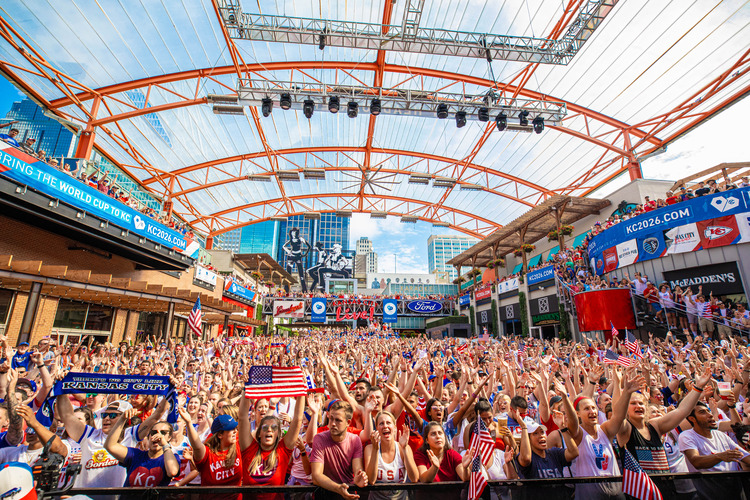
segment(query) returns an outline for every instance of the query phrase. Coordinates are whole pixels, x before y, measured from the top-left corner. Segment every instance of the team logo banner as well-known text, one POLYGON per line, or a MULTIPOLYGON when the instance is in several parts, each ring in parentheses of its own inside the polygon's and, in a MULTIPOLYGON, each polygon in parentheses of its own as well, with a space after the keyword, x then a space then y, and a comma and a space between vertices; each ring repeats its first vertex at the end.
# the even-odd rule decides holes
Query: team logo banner
POLYGON ((305 303, 301 300, 275 300, 273 308, 274 317, 287 318, 304 318, 305 308, 305 303))
POLYGON ((311 305, 311 321, 318 323, 326 323, 327 298, 313 298, 311 305))
POLYGON ((382 301, 383 315, 383 323, 396 323, 398 314, 397 300, 393 299, 385 299, 382 301))

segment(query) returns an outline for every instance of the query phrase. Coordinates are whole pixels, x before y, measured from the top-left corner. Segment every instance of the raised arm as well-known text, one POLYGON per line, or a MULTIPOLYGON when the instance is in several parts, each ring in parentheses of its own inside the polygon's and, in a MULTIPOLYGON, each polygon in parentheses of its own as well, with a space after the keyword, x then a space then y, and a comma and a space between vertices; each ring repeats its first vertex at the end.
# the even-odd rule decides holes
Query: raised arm
POLYGON ((46 444, 50 439, 54 438, 50 448, 50 452, 59 454, 66 458, 68 452, 67 448, 58 436, 53 433, 36 419, 35 414, 29 406, 23 405, 19 405, 16 409, 17 413, 26 421, 27 425, 35 431, 41 443, 46 444))
POLYGON ((13 446, 19 445, 23 440, 22 417, 16 410, 22 403, 17 400, 17 396, 15 391, 18 378, 18 371, 11 368, 8 372, 8 381, 7 392, 9 424, 6 436, 6 441, 13 446))
POLYGON ((711 371, 710 367, 706 367, 703 374, 695 380, 695 384, 690 389, 688 393, 680 402, 677 408, 663 416, 649 421, 649 422, 660 435, 664 434, 676 428, 691 412, 699 400, 703 392, 711 377, 711 371))
POLYGON ((74 409, 67 395, 64 394, 56 397, 56 406, 57 414, 63 424, 66 431, 69 437, 76 441, 79 441, 85 432, 86 424, 74 416, 74 409))
POLYGON ((125 423, 135 416, 137 413, 137 409, 131 408, 120 415, 112 426, 112 428, 108 434, 104 444, 105 449, 115 458, 120 462, 124 461, 127 456, 128 448, 119 442, 122 435, 125 423))
POLYGON ((149 417, 144 420, 138 427, 138 439, 141 440, 147 436, 153 426, 162 419, 166 412, 168 404, 168 397, 163 397, 161 401, 154 410, 149 417))
POLYGON ((287 449, 293 449, 299 435, 302 426, 302 422, 305 406, 306 396, 299 396, 296 398, 294 415, 291 421, 287 432, 284 436, 284 443, 287 449))
POLYGON ((193 451, 194 462, 197 463, 203 459, 206 453, 206 449, 195 428, 193 427, 191 417, 184 408, 179 408, 179 415, 185 423, 188 438, 193 451))
POLYGON ((635 392, 639 390, 641 386, 646 380, 640 375, 635 375, 626 379, 624 390, 620 396, 613 405, 613 412, 612 417, 601 425, 602 430, 606 433, 611 440, 617 435, 621 428, 626 417, 631 395, 635 392))
POLYGON ((238 438, 241 450, 243 451, 250 447, 254 439, 251 430, 249 419, 249 413, 252 399, 243 396, 239 404, 238 427, 238 438))

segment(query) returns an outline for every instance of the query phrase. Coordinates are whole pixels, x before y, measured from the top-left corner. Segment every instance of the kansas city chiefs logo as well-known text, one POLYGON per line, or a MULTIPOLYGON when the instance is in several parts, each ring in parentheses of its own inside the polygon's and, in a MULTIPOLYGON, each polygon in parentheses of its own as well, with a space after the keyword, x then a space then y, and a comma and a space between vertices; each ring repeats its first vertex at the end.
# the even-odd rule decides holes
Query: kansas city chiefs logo
POLYGON ((704 231, 704 237, 710 240, 718 239, 732 232, 733 228, 728 227, 724 226, 708 226, 704 231))

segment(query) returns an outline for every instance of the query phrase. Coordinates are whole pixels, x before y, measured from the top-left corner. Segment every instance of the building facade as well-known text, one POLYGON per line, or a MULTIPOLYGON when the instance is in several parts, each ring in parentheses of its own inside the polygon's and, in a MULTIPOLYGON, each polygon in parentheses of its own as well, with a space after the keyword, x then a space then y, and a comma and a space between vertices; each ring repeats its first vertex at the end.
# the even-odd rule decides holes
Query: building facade
POLYGON ((241 228, 241 233, 239 249, 239 253, 265 253, 275 258, 278 253, 279 225, 279 221, 266 221, 253 224, 241 228))
POLYGON ((36 148, 43 150, 48 156, 57 157, 72 157, 75 144, 75 135, 69 130, 55 120, 45 116, 42 109, 29 99, 25 99, 13 103, 2 123, 15 122, 11 125, 0 130, 5 133, 12 128, 16 128, 20 132, 16 139, 19 143, 23 142, 28 138, 36 139, 36 148))
POLYGON ((453 266, 447 265, 448 261, 465 251, 478 242, 478 240, 467 236, 451 235, 433 235, 428 238, 428 267, 430 273, 436 273, 440 276, 444 276, 449 280, 457 279, 458 274, 453 266))

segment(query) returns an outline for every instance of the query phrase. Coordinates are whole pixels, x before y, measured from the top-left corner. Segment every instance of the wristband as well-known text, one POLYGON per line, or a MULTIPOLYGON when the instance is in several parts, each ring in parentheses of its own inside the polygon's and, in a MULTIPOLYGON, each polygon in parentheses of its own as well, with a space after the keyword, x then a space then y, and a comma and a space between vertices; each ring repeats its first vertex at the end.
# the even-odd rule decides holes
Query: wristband
POLYGON ((39 364, 35 366, 37 367, 35 368, 40 369, 45 366, 43 362, 42 364, 39 364))
POLYGON ((736 408, 736 403, 735 405, 726 405, 729 407, 727 408, 734 409, 736 408))
POLYGON ((307 456, 307 453, 305 452, 300 452, 300 456, 307 456))
POLYGON ((477 397, 477 392, 475 392, 471 395, 475 398, 477 397))
POLYGON ((704 391, 704 388, 701 388, 697 386, 693 386, 693 390, 698 392, 701 393, 704 391))

